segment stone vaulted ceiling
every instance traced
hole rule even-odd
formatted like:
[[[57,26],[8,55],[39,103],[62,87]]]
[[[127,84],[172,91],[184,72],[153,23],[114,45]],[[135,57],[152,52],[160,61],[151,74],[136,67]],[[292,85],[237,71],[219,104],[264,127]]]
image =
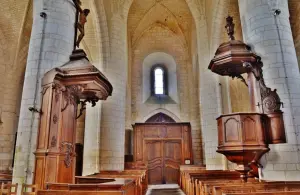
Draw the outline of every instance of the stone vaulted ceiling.
[[[132,5],[129,12],[128,21],[128,29],[131,40],[133,46],[136,44],[146,31],[156,26],[160,26],[162,28],[170,30],[173,34],[179,36],[181,41],[183,45],[187,46],[189,44],[187,40],[189,40],[193,19],[185,0],[135,0]]]

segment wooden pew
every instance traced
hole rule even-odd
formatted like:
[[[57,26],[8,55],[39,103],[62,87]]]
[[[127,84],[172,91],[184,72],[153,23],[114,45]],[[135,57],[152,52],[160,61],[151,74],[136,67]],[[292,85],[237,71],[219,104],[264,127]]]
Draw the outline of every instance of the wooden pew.
[[[186,184],[187,178],[189,173],[197,173],[197,172],[205,170],[206,168],[205,166],[193,165],[181,165],[180,168],[180,172],[179,187],[180,185],[181,189],[185,189],[186,188]]]
[[[200,191],[200,193],[204,190],[201,182],[206,181],[213,181],[218,180],[222,181],[227,180],[240,180],[240,174],[234,171],[211,170],[210,170],[205,170],[195,173],[188,173],[188,174],[185,178],[187,181],[186,188],[184,192],[188,195],[194,195],[197,193],[196,192]],[[196,181],[200,182],[198,186],[196,188]],[[200,186],[200,190],[199,188]]]
[[[18,185],[19,184],[10,184],[12,183],[5,184],[3,183],[1,184],[0,195],[17,195]]]
[[[9,172],[0,172],[0,183],[11,183],[12,181],[12,174]]]
[[[195,184],[195,195],[200,195],[205,194],[203,195],[213,194],[213,187],[218,186],[222,186],[237,185],[241,185],[245,182],[241,180],[240,177],[236,177],[236,178],[233,177],[232,179],[216,178],[211,178],[204,180],[202,180],[196,179]],[[259,183],[259,181],[254,179],[249,179],[251,183],[256,184],[254,183]]]
[[[36,195],[38,187],[38,185],[32,185],[26,184],[22,184],[22,188],[21,191],[22,195]]]
[[[213,187],[213,192],[210,194],[217,195],[221,195],[229,193],[238,193],[267,192],[281,192],[294,191],[298,191],[298,194],[300,194],[300,182],[279,182],[276,181],[272,182],[252,183],[243,183],[239,184],[223,185],[218,184],[214,186]]]
[[[74,184],[48,183],[46,184],[47,188],[47,190],[39,190],[36,195],[88,195],[138,195],[135,190],[136,186],[135,181],[134,179],[126,179],[119,178],[114,180],[116,181],[103,183],[95,184]]]
[[[291,191],[287,192],[253,192],[247,193],[249,192],[245,193],[226,193],[224,194],[223,192],[223,195],[299,195],[300,193],[296,191]]]
[[[297,193],[300,195],[300,182],[291,182],[269,181],[259,181],[250,177],[247,183],[243,182],[240,178],[240,174],[234,171],[224,171],[218,170],[214,171],[206,170],[181,170],[181,186],[184,191],[187,195],[209,195],[238,194],[244,194],[242,195],[253,193],[273,193],[277,194],[284,193],[289,193],[288,191],[293,192],[290,194]]]
[[[145,194],[148,187],[148,181],[147,174],[147,170],[125,170],[123,171],[102,171],[99,173],[84,177],[76,177],[75,179],[77,184],[90,183],[94,183],[97,179],[102,178],[102,179],[105,178],[107,179],[112,178],[112,179],[117,178],[121,178],[134,179],[136,183],[136,194],[142,195]]]
[[[238,186],[244,185],[244,184],[245,183],[240,180],[240,178],[239,174],[233,171],[209,171],[203,170],[205,171],[199,171],[196,173],[189,173],[183,178],[187,179],[188,177],[188,183],[185,191],[187,195],[202,195],[212,194],[213,186],[227,186],[233,184],[237,185]],[[260,184],[257,180],[253,179],[249,179],[249,182],[245,184],[246,185],[255,185],[253,186]],[[271,182],[265,185],[269,185],[271,189],[272,187]],[[299,189],[300,187],[300,181],[295,183],[299,184]],[[289,182],[284,182],[285,185]],[[281,182],[275,182],[277,184]],[[268,190],[268,187],[264,188]],[[298,186],[297,188],[294,189],[298,189]]]

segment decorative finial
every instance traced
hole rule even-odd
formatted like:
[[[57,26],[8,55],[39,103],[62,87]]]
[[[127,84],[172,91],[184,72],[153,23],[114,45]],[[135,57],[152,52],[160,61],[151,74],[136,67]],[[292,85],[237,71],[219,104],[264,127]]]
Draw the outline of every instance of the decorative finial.
[[[229,35],[230,40],[235,40],[234,34],[234,30],[235,24],[233,22],[233,17],[229,16],[226,18],[226,23],[227,23],[225,27],[227,31],[228,37]]]

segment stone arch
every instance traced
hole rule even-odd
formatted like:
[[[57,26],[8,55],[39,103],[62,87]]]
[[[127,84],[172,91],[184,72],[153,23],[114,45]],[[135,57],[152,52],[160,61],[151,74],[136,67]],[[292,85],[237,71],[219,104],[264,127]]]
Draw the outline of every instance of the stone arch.
[[[82,42],[82,46],[87,54],[89,58],[94,65],[102,71],[103,67],[104,61],[103,63],[104,58],[103,56],[105,52],[103,52],[103,44],[101,26],[100,28],[101,23],[99,22],[100,16],[99,18],[99,13],[97,10],[95,0],[91,1],[83,2],[83,7],[90,9],[90,16],[89,16],[87,21],[88,21],[85,28],[86,32],[85,31],[85,36]]]
[[[165,114],[160,112],[161,113],[158,113],[152,116],[145,121],[145,123],[175,123],[176,121],[171,117]]]
[[[152,111],[148,114],[142,117],[141,120],[137,120],[141,122],[146,122],[148,119],[157,114],[162,113],[170,117],[176,122],[182,122],[182,120],[180,120],[180,118],[173,113],[166,109],[160,108]]]
[[[106,11],[104,7],[103,0],[93,0],[91,3],[91,5],[93,5],[96,18],[95,21],[98,24],[95,24],[100,42],[101,51],[102,55],[100,56],[100,60],[102,63],[103,68],[105,68],[108,62],[110,55],[110,44],[108,28],[108,24],[106,15]]]

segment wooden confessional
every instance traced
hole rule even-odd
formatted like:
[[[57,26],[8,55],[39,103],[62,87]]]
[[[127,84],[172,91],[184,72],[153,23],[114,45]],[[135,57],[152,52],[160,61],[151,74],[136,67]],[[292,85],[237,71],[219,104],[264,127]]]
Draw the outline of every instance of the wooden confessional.
[[[38,135],[37,148],[35,154],[35,172],[34,183],[38,185],[41,189],[45,189],[45,183],[74,183],[75,179],[75,174],[76,154],[75,149],[76,119],[79,118],[85,108],[86,103],[89,102],[93,105],[99,100],[105,100],[112,92],[112,87],[110,83],[98,69],[89,62],[83,50],[75,50],[71,56],[69,62],[62,66],[51,70],[44,75],[42,82],[42,101],[40,121]]]
[[[163,119],[169,119],[169,117],[159,113],[157,116],[152,117],[145,123],[136,123],[134,126],[134,162],[137,164],[146,164],[148,168],[148,178],[149,184],[161,184],[178,183],[179,179],[179,171],[180,165],[189,164],[193,164],[193,160],[191,140],[191,128],[190,123],[181,123],[171,122],[168,120],[160,120]]]

